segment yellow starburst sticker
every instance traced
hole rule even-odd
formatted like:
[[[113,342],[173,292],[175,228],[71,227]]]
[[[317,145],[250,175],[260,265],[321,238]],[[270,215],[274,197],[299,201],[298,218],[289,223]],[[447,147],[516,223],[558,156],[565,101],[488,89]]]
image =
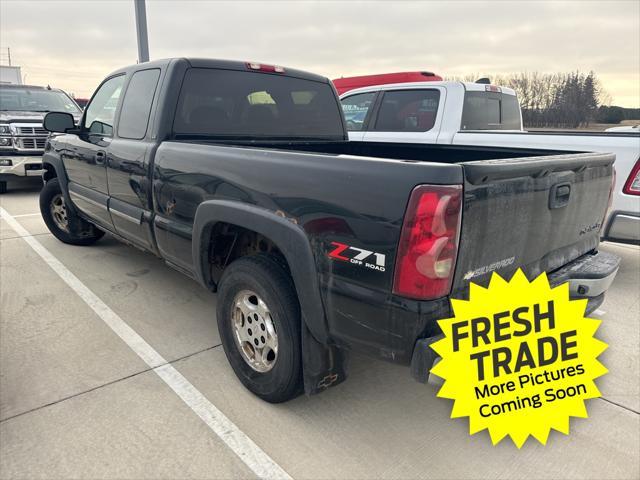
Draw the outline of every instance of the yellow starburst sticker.
[[[451,300],[455,317],[438,321],[445,337],[431,345],[442,359],[430,371],[445,380],[437,396],[455,400],[450,418],[469,416],[470,435],[488,428],[494,446],[508,434],[519,449],[530,435],[545,445],[551,428],[569,434],[569,416],[588,417],[584,400],[601,396],[594,380],[608,371],[596,358],[608,347],[605,343],[593,337],[601,321],[585,317],[586,300],[570,300],[568,283],[551,288],[544,273],[531,282],[520,269],[508,282],[494,272],[487,289],[471,283],[469,300]]]

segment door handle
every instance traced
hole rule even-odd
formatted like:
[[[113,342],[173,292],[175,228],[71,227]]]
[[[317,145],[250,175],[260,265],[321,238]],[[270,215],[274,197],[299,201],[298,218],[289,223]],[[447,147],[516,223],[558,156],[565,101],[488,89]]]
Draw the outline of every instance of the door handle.
[[[97,151],[94,156],[94,160],[97,165],[103,165],[105,161],[106,157],[106,152],[104,151]]]
[[[549,209],[553,209],[560,208],[566,206],[569,202],[571,190],[571,183],[561,183],[553,186],[550,191],[549,200]]]

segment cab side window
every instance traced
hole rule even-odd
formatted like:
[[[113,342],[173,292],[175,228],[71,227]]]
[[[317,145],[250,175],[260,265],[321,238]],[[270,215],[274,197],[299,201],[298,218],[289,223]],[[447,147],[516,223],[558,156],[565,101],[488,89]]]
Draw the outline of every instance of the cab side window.
[[[357,94],[342,99],[341,102],[343,112],[346,122],[348,131],[359,131],[363,130],[365,119],[375,99],[376,92]]]
[[[83,126],[84,130],[92,134],[101,134],[107,136],[113,136],[113,125],[117,106],[124,82],[125,76],[121,75],[112,78],[103,83],[95,94],[86,110],[85,118]]]
[[[389,91],[385,92],[382,101],[373,130],[391,132],[422,132],[430,130],[434,126],[439,102],[440,92],[434,89],[425,89],[423,90],[409,90]]]
[[[144,138],[147,130],[152,104],[160,73],[160,69],[150,69],[141,71],[135,72],[132,77],[128,87],[122,104],[119,123],[118,124],[118,135],[123,138],[140,140]]]

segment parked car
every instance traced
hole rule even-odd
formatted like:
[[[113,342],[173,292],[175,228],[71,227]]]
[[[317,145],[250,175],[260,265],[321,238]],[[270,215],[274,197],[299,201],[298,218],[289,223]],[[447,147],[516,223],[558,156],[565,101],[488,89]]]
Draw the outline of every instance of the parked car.
[[[76,98],[78,97],[74,98],[74,99],[77,105],[82,109],[84,109],[89,102],[89,99],[85,98]]]
[[[43,128],[42,123],[45,113],[51,111],[61,111],[69,113],[76,119],[80,118],[81,112],[77,105],[66,93],[61,90],[48,87],[21,85],[8,85],[2,84],[0,88],[0,193],[5,193],[7,189],[7,181],[23,177],[41,177],[43,173],[42,164],[42,156],[48,132]]]
[[[611,207],[600,228],[603,238],[614,241],[640,244],[640,133],[572,132],[524,131],[519,104],[515,92],[509,88],[480,83],[446,82],[422,82],[372,86],[351,91],[341,97],[345,115],[356,105],[360,105],[360,115],[365,115],[364,121],[356,125],[348,125],[350,141],[394,143],[417,143],[435,145],[452,145],[482,148],[490,147],[546,149],[569,152],[589,151],[615,154],[617,179]]]
[[[486,284],[494,270],[508,277],[521,267],[532,277],[546,270],[553,284],[568,281],[573,298],[587,298],[587,313],[599,306],[618,269],[619,257],[598,250],[598,227],[604,217],[612,185],[614,155],[594,153],[557,155],[531,149],[413,145],[349,142],[339,102],[329,79],[301,71],[256,63],[180,58],[133,65],[110,74],[98,88],[78,125],[70,113],[48,113],[44,126],[53,133],[43,157],[46,183],[40,195],[40,210],[49,229],[62,243],[92,245],[106,232],[156,255],[209,290],[217,291],[217,322],[225,353],[238,378],[250,391],[270,402],[285,401],[303,392],[317,393],[346,379],[348,352],[359,351],[411,366],[414,376],[423,382],[434,359],[429,343],[440,334],[436,321],[451,314],[449,299],[467,296],[470,282]]]

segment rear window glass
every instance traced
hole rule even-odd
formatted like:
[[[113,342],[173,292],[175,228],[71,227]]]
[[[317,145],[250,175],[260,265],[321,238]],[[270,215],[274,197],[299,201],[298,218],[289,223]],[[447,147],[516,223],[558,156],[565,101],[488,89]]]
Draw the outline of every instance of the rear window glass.
[[[135,72],[132,77],[123,101],[118,128],[118,133],[120,137],[132,139],[143,139],[146,133],[153,99],[160,73],[159,68]]]
[[[368,112],[371,107],[376,94],[375,92],[352,95],[342,99],[341,104],[348,131],[359,131],[363,129],[364,123]]]
[[[428,90],[411,90],[389,91],[385,92],[381,103],[374,130],[379,131],[408,132],[422,132],[430,130],[434,125],[438,107],[440,94],[438,90]]]
[[[516,96],[507,94],[489,92],[467,91],[465,96],[461,126],[461,130],[521,130],[520,109]]]
[[[279,75],[242,71],[196,68],[187,70],[181,91],[174,126],[174,134],[181,136],[205,136],[233,138],[253,137],[258,138],[290,138],[343,139],[344,135],[338,103],[330,84]]]

